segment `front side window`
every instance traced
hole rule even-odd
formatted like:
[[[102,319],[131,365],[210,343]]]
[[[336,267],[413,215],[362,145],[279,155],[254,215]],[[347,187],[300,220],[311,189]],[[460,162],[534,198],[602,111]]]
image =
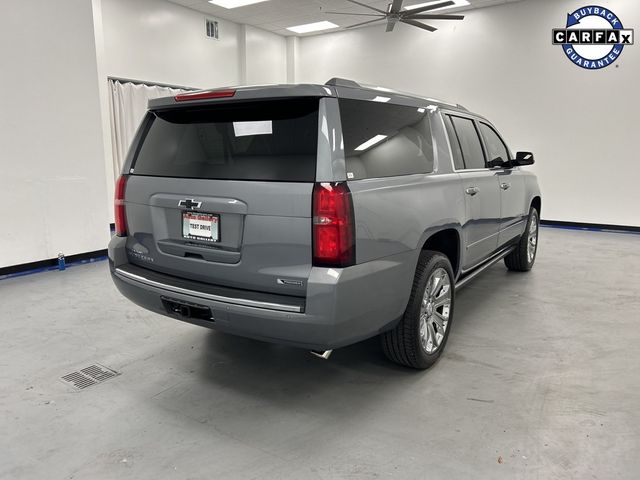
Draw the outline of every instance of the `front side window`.
[[[489,160],[494,160],[500,157],[505,162],[510,160],[508,150],[506,146],[492,127],[484,123],[480,123],[480,129],[485,141]]]
[[[348,180],[406,175],[432,172],[434,162],[432,136],[427,112],[421,108],[350,99],[340,99],[339,103],[344,142],[344,147],[347,175]]]
[[[466,169],[477,169],[486,168],[485,159],[479,135],[475,127],[473,120],[461,117],[451,116],[451,119],[459,140],[465,166]]]

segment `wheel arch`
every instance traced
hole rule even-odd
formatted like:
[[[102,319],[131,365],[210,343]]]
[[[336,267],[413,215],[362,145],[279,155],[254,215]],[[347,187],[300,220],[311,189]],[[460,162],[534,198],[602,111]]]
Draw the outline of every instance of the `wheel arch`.
[[[535,195],[531,201],[530,206],[536,208],[538,212],[539,218],[541,215],[541,196],[539,195],[536,196]]]
[[[430,250],[439,252],[443,254],[449,259],[454,273],[454,277],[457,278],[459,274],[462,256],[461,245],[461,230],[460,226],[448,225],[436,229],[432,229],[424,233],[421,245],[421,250]]]

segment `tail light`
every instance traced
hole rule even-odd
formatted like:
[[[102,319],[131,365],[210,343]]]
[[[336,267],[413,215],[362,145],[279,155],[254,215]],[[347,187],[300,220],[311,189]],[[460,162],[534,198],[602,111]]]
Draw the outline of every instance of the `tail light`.
[[[122,175],[117,179],[115,186],[114,206],[115,228],[115,234],[118,236],[127,236],[127,227],[124,200],[127,177],[128,176]]]
[[[313,266],[336,267],[345,267],[355,264],[355,237],[353,208],[351,194],[346,183],[322,183],[314,185],[313,196]]]
[[[192,101],[197,100],[211,99],[222,98],[226,98],[233,97],[236,92],[234,89],[225,89],[223,90],[199,91],[180,94],[174,97],[176,102]]]

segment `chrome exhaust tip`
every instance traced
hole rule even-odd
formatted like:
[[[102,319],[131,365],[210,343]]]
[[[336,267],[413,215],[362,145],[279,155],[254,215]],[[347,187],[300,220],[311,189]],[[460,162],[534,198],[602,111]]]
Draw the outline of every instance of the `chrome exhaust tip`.
[[[325,360],[328,360],[333,350],[329,350],[321,351],[312,350],[310,353],[315,356],[321,358]]]

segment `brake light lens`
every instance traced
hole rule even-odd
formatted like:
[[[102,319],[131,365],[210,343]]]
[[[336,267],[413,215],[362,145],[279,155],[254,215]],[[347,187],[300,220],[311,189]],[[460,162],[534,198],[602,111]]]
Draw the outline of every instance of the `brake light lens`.
[[[314,186],[313,195],[313,266],[334,267],[345,267],[355,264],[355,233],[353,209],[351,194],[346,183],[319,183]]]
[[[127,176],[121,175],[117,180],[115,185],[114,206],[115,230],[115,234],[118,236],[127,236],[127,226],[124,201],[125,192],[126,186]]]
[[[202,91],[180,94],[174,97],[176,102],[180,102],[189,101],[209,99],[234,97],[236,90],[232,89],[223,89],[225,90],[220,90]]]

